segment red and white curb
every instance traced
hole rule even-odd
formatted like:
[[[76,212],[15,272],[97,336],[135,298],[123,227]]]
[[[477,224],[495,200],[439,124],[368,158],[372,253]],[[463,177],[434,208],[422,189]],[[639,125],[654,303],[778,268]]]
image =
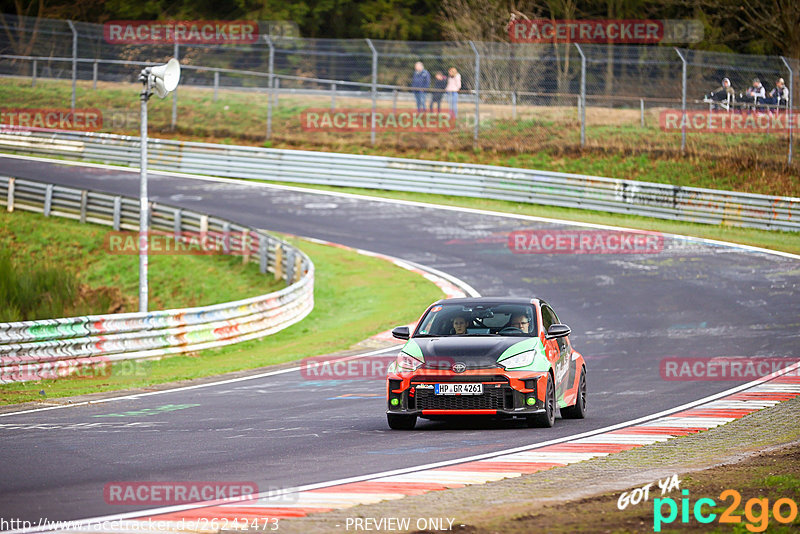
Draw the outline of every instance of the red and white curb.
[[[104,528],[102,532],[203,532],[212,525],[211,520],[243,523],[246,519],[259,525],[274,520],[296,518],[437,491],[511,478],[567,465],[707,430],[741,418],[748,414],[773,406],[800,395],[800,361],[783,371],[679,408],[674,412],[641,419],[573,437],[476,457],[361,477],[278,492],[255,499],[224,504],[217,502],[155,509],[144,514],[140,512],[85,520],[81,527],[67,530],[71,532],[97,532],[96,522],[118,520],[124,527]],[[24,532],[34,532],[42,529],[30,529]]]

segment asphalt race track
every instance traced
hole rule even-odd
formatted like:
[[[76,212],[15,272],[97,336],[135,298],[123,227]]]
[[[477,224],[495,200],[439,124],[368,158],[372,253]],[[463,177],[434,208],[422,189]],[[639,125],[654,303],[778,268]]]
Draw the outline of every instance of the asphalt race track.
[[[487,296],[542,296],[573,329],[573,344],[587,359],[589,417],[584,420],[557,420],[554,429],[530,429],[514,424],[491,424],[487,428],[420,421],[415,432],[391,432],[386,425],[382,380],[312,381],[295,372],[234,383],[99,404],[0,417],[0,516],[36,521],[76,519],[126,512],[137,508],[106,505],[102,487],[111,481],[253,481],[264,491],[383,471],[499,450],[600,428],[667,409],[729,388],[741,382],[663,380],[658,366],[664,357],[797,356],[800,338],[800,260],[726,247],[665,239],[663,250],[655,254],[513,254],[507,246],[507,232],[523,229],[565,229],[562,225],[253,185],[194,180],[150,173],[150,193],[152,201],[198,210],[270,230],[318,238],[414,261],[456,275]],[[0,174],[138,197],[138,173],[0,157]]]

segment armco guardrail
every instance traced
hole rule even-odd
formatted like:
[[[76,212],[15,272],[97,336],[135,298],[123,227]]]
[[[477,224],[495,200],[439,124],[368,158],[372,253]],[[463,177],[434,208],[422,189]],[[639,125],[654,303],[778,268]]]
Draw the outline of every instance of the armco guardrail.
[[[448,163],[410,159],[224,145],[153,139],[148,146],[151,169],[238,178],[271,180],[441,194],[504,200],[621,213],[710,224],[720,224],[776,230],[800,231],[800,199],[695,188],[600,177],[483,165]],[[132,166],[139,165],[140,138],[101,133],[16,131],[7,129],[0,136],[0,150],[39,155],[56,155],[65,158],[96,161]]]
[[[214,217],[153,203],[151,214],[151,230],[179,236],[222,236],[222,245],[243,254],[243,260],[257,262],[262,273],[269,273],[287,282],[288,286],[282,290],[243,300],[202,307],[140,313],[114,314],[0,324],[0,383],[51,378],[73,374],[95,374],[111,372],[111,361],[147,358],[217,347],[265,336],[283,329],[303,319],[313,309],[314,265],[307,256],[287,243],[265,233]],[[138,230],[138,200],[32,181],[0,176],[0,204],[9,211],[24,210],[111,226],[116,230]]]

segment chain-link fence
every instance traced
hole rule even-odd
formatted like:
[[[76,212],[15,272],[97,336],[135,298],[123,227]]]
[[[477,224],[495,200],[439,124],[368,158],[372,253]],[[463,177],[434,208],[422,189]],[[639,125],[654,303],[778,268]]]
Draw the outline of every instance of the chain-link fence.
[[[798,87],[799,61],[781,57],[736,55],[646,45],[531,44],[472,42],[416,42],[290,38],[263,33],[250,44],[110,44],[104,36],[103,25],[3,15],[0,31],[0,73],[5,79],[4,107],[47,106],[98,107],[105,118],[103,130],[124,133],[136,133],[138,97],[126,84],[136,84],[141,66],[161,63],[176,55],[182,63],[181,86],[166,103],[151,106],[151,129],[216,139],[244,139],[248,141],[349,148],[356,146],[391,146],[406,149],[473,149],[526,152],[548,149],[562,152],[584,147],[628,153],[658,151],[792,163],[795,140],[792,106]],[[769,93],[780,77],[786,81],[789,97],[772,104],[745,96],[753,78],[760,78]],[[427,110],[441,111],[448,116],[431,128],[400,120],[392,114],[418,115],[419,98]],[[705,97],[725,79],[729,79],[737,100],[723,107]],[[424,63],[423,89],[414,80],[415,62]],[[460,75],[461,85],[455,96],[452,87],[451,68]],[[313,121],[307,120],[309,110],[316,110]],[[64,80],[72,81],[66,92]],[[321,110],[337,111],[326,116]]]

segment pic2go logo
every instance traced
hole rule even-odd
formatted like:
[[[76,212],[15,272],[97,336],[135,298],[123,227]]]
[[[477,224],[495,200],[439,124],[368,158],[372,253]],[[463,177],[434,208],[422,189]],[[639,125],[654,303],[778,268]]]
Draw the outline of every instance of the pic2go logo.
[[[696,521],[703,524],[707,524],[717,520],[718,514],[710,511],[718,505],[713,499],[707,498],[698,499],[692,507],[688,497],[689,491],[685,489],[681,491],[685,498],[680,499],[680,507],[681,523],[687,524],[690,520],[690,510]],[[751,532],[762,532],[766,530],[769,524],[770,507],[768,498],[751,498],[745,503],[744,516],[747,521],[746,529]],[[671,524],[678,518],[679,506],[673,498],[655,498],[653,502],[654,511],[653,528],[655,532],[661,532],[662,524]],[[773,518],[780,523],[787,524],[792,523],[797,517],[798,513],[797,504],[792,499],[782,498],[775,501],[771,509]],[[736,490],[729,489],[722,492],[719,497],[722,502],[732,499],[731,503],[719,517],[719,523],[742,523],[742,516],[734,514],[742,500],[741,494]],[[665,506],[668,511],[665,518]]]

